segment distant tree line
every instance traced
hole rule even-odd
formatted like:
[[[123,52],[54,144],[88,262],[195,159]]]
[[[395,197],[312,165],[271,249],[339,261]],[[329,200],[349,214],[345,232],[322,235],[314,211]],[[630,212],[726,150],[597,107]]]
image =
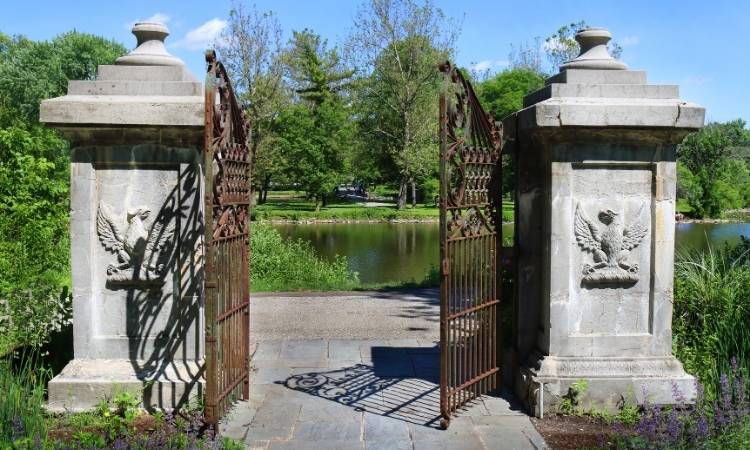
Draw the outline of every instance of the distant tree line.
[[[254,188],[258,203],[264,203],[271,186],[294,186],[302,190],[321,207],[326,204],[336,185],[350,182],[393,187],[399,209],[409,202],[432,201],[438,192],[437,100],[443,79],[437,70],[437,62],[453,57],[461,24],[448,17],[428,0],[366,0],[360,7],[352,25],[353,32],[341,46],[331,46],[311,29],[296,30],[288,42],[281,42],[282,28],[273,13],[244,8],[239,2],[233,4],[225,34],[217,42],[220,54],[228,66],[253,126]],[[507,69],[497,73],[464,70],[475,86],[484,105],[497,121],[521,108],[524,96],[542,87],[545,78],[563,62],[575,57],[579,51],[573,35],[586,25],[584,21],[561,27],[542,42],[538,37],[533,44],[522,43],[512,48]],[[512,192],[513,174],[510,158],[504,157],[504,192]],[[612,54],[619,55],[622,49],[615,42],[610,46]]]
[[[677,179],[678,183],[677,192],[678,198],[685,200],[692,211],[688,213],[697,218],[709,217],[713,218],[720,217],[728,210],[750,207],[750,131],[743,120],[738,119],[723,123],[714,122],[707,124],[703,129],[687,136],[678,149]]]

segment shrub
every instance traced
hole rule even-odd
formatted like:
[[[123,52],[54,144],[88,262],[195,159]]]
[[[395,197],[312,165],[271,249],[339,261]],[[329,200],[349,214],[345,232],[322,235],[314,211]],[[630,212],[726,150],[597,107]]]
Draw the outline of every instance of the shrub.
[[[259,223],[253,226],[251,241],[251,287],[253,291],[333,290],[342,290],[353,289],[359,285],[358,275],[348,269],[347,258],[339,256],[333,261],[328,261],[320,257],[309,242],[302,240],[285,240],[278,231],[266,224]]]
[[[40,286],[36,289],[10,292],[0,298],[0,356],[7,354],[19,346],[39,347],[48,342],[52,333],[59,332],[65,327],[72,324],[72,298],[65,287],[61,292],[52,286]]]

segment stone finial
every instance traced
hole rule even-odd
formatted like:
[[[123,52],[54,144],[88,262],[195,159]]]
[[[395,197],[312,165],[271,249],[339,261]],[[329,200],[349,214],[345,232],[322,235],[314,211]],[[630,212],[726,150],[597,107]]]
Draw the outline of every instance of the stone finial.
[[[580,45],[580,54],[574,59],[565,63],[560,66],[560,72],[564,71],[568,69],[587,69],[610,70],[625,70],[629,67],[621,61],[615,59],[608,53],[607,44],[611,39],[612,35],[607,29],[590,27],[581,30],[575,35],[575,39]]]
[[[167,52],[164,42],[165,38],[169,35],[169,30],[164,24],[156,22],[139,22],[134,25],[132,32],[137,37],[137,47],[128,54],[118,58],[114,63],[120,65],[165,66],[183,66],[185,62]]]

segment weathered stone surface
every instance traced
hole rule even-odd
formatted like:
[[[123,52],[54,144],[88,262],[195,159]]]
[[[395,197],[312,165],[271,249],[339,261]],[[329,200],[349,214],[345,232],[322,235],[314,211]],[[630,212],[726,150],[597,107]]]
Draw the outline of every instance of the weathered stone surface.
[[[107,95],[85,96],[71,95],[43,101],[39,121],[50,124],[107,124],[165,126],[202,126],[204,122],[203,113],[203,96],[179,96],[157,95],[132,97],[125,95]]]
[[[79,412],[96,407],[102,399],[111,399],[122,392],[130,392],[140,399],[142,407],[150,409],[171,409],[175,403],[185,404],[197,400],[203,389],[203,381],[195,375],[201,372],[200,364],[193,362],[174,362],[162,370],[154,371],[143,367],[138,362],[122,359],[87,359],[77,358],[65,367],[63,371],[49,383],[49,396],[47,409],[53,412]]]
[[[637,84],[642,85],[646,84],[647,80],[645,71],[631,70],[599,70],[577,69],[568,69],[551,76],[545,82],[547,85],[556,83],[560,83],[574,85],[597,85],[601,84],[612,85]]]
[[[151,44],[142,47],[138,57],[150,57],[149,64],[168,63],[172,66],[100,66],[96,81],[71,81],[68,95],[42,102],[39,120],[59,129],[71,142],[71,247],[74,335],[74,360],[49,384],[50,408],[86,409],[124,388],[142,395],[143,406],[170,409],[184,404],[199,393],[202,384],[203,332],[201,325],[203,287],[202,234],[202,152],[203,104],[202,87],[176,58],[158,59]],[[167,32],[152,24],[142,28],[146,34]],[[136,58],[126,59],[126,64],[137,64]]]
[[[68,95],[133,95],[156,96],[203,96],[203,87],[201,83],[188,81],[144,81],[140,82],[128,81],[78,80],[70,80],[68,86]]]
[[[518,220],[516,234],[518,247],[516,361],[522,363],[515,380],[518,394],[535,415],[559,402],[576,380],[588,380],[588,388],[581,399],[585,404],[614,409],[625,401],[643,401],[643,389],[658,403],[672,403],[670,385],[677,384],[688,401],[694,397],[693,380],[671,354],[671,313],[674,252],[675,172],[676,147],[687,133],[703,125],[704,108],[679,100],[677,87],[645,85],[645,73],[625,70],[581,70],[586,65],[572,64],[549,80],[544,88],[526,98],[527,107],[504,120],[504,133],[517,147]]]
[[[195,76],[183,66],[133,66],[111,65],[102,65],[97,68],[97,81],[113,81],[136,82],[194,82],[199,80]]]

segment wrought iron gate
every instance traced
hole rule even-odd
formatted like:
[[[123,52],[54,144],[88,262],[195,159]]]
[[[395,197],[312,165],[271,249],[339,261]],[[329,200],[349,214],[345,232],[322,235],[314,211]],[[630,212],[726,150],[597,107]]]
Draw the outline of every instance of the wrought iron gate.
[[[248,146],[249,127],[238,104],[229,79],[222,64],[212,51],[206,54],[208,69],[205,92],[205,128],[204,159],[205,181],[205,334],[206,368],[205,413],[207,422],[215,425],[230,405],[239,398],[247,399],[249,394],[249,255],[248,248],[250,208],[250,160]]]
[[[498,364],[499,282],[498,259],[501,244],[498,232],[501,228],[500,157],[500,129],[491,117],[483,110],[471,85],[449,61],[439,67],[445,75],[445,85],[440,97],[440,250],[441,255],[440,326],[441,359],[440,386],[441,426],[447,429],[451,417],[461,407],[471,400],[499,387],[499,371]]]

